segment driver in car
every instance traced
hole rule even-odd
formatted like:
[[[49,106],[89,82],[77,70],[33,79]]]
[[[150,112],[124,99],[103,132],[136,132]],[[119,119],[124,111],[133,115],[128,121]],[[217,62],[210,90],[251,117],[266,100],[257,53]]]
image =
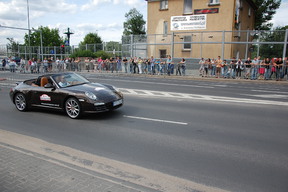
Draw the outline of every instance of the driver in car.
[[[60,75],[62,76],[58,76],[58,81],[57,81],[59,86],[62,87],[66,87],[70,85],[69,81],[68,83],[64,75]]]

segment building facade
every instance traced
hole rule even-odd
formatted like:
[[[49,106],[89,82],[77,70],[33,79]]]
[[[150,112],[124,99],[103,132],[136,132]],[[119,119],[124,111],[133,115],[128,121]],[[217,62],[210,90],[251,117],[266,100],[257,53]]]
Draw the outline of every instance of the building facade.
[[[252,0],[147,0],[147,37],[147,44],[148,42],[147,54],[157,57],[164,57],[171,54],[173,57],[184,58],[192,57],[193,58],[198,58],[202,57],[209,58],[217,57],[219,55],[228,58],[236,57],[243,58],[249,56],[247,45],[237,42],[247,42],[254,38],[250,33],[254,28],[256,6]]]

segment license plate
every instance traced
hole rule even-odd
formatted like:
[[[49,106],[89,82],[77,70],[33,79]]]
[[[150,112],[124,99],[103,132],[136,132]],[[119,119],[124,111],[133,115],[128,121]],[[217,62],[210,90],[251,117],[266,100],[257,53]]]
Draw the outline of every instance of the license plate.
[[[113,106],[115,106],[119,105],[123,103],[122,99],[120,100],[118,100],[113,102]]]

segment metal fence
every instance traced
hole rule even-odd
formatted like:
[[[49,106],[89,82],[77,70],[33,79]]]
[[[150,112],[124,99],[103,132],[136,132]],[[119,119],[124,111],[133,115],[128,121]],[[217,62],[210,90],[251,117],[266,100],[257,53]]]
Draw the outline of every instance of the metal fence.
[[[122,38],[122,54],[127,57],[141,56],[142,57],[149,57],[152,55],[157,58],[166,57],[166,55],[170,55],[174,58],[191,58],[198,59],[203,57],[206,58],[217,58],[218,55],[226,59],[230,59],[234,57],[239,58],[246,59],[249,57],[258,57],[258,56],[271,58],[278,57],[287,57],[287,48],[288,30],[274,31],[264,31],[246,30],[244,31],[208,31],[186,32],[174,32],[170,34],[164,34],[144,35],[125,37]]]
[[[246,59],[249,57],[254,57],[261,56],[262,58],[287,57],[287,48],[288,30],[268,31],[242,30],[244,31],[204,31],[182,32],[173,32],[169,34],[137,35],[122,36],[122,42],[106,42],[102,44],[89,44],[81,46],[67,46],[63,49],[59,46],[50,47],[32,46],[17,46],[19,47],[13,50],[9,49],[6,47],[0,47],[0,55],[15,56],[26,58],[31,58],[33,57],[41,59],[46,57],[61,58],[69,57],[72,54],[79,50],[91,50],[93,53],[101,50],[115,56],[130,57],[138,57],[147,58],[153,55],[156,58],[163,58],[170,54],[174,58],[198,59],[203,57],[206,58],[215,58],[220,55],[223,59],[230,59],[234,57],[239,58]]]

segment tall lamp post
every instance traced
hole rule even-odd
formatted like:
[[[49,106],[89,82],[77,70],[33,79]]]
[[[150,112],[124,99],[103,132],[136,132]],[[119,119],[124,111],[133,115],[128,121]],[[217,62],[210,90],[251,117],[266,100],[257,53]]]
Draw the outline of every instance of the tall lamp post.
[[[30,30],[30,21],[29,6],[29,1],[27,0],[27,10],[28,24],[28,40],[29,52],[29,56],[31,59],[31,48],[30,35],[31,31]]]

